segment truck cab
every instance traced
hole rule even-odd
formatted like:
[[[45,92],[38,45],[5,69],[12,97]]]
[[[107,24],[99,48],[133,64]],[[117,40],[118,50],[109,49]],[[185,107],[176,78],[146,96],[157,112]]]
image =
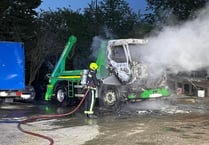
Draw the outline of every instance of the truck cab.
[[[101,92],[98,96],[102,96],[101,99],[104,105],[109,107],[114,106],[118,104],[122,101],[142,99],[147,99],[155,97],[169,96],[169,92],[166,83],[167,79],[164,72],[159,78],[154,79],[150,73],[149,69],[149,65],[142,61],[141,56],[141,51],[148,42],[147,40],[141,39],[118,39],[114,40],[109,40],[106,47],[106,52],[107,56],[106,67],[110,75],[103,80],[103,87]]]

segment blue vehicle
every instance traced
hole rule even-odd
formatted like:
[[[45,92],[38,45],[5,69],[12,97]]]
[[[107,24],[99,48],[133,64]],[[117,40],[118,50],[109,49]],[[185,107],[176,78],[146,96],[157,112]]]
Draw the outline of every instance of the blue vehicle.
[[[15,99],[23,99],[25,100],[34,99],[35,95],[34,89],[25,85],[25,58],[23,44],[19,42],[0,42],[0,100],[2,100],[5,102],[11,102]]]

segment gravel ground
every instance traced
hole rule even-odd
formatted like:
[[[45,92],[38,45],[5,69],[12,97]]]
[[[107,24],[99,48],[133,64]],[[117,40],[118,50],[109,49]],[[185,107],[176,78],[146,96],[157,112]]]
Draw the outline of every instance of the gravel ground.
[[[75,115],[59,119],[45,120],[35,122],[24,125],[21,126],[28,131],[38,132],[39,133],[53,138],[55,142],[54,145],[209,145],[209,111],[208,106],[209,98],[179,98],[181,99],[163,100],[160,102],[153,101],[136,104],[130,104],[131,106],[124,106],[125,110],[130,109],[129,111],[133,111],[133,106],[135,106],[135,113],[126,112],[122,112],[118,114],[99,114],[99,119],[88,119],[84,117],[82,113],[76,113]],[[43,139],[22,133],[17,128],[17,121],[22,120],[24,115],[17,117],[18,112],[23,114],[25,113],[22,109],[14,111],[15,110],[0,110],[1,121],[0,126],[1,145],[49,145],[48,141]],[[153,106],[146,110],[142,107],[152,106]],[[30,110],[34,110],[33,106]]]
[[[66,127],[55,125],[52,124],[54,123],[58,123],[58,120],[49,120],[45,121],[41,121],[27,124],[22,126],[25,130],[34,132],[42,134],[50,137],[54,139],[55,145],[81,145],[85,143],[86,141],[91,140],[94,138],[99,134],[98,125],[95,124],[78,126],[70,127]],[[46,145],[50,143],[46,140],[26,134],[25,134],[21,132],[17,129],[17,124],[12,123],[6,124],[8,123],[2,123],[0,124],[1,132],[0,130],[1,141],[0,145],[38,145]]]

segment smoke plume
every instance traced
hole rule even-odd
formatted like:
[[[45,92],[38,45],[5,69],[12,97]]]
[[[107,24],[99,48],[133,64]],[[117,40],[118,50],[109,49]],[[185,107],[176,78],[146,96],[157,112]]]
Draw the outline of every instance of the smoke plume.
[[[191,71],[201,69],[209,66],[209,22],[209,8],[203,10],[198,14],[196,18],[183,24],[176,26],[170,27],[166,27],[156,36],[148,38],[148,43],[145,47],[141,53],[142,55],[143,61],[151,65],[151,67],[154,72],[159,71],[164,71],[167,67],[171,68],[174,72],[185,71]]]

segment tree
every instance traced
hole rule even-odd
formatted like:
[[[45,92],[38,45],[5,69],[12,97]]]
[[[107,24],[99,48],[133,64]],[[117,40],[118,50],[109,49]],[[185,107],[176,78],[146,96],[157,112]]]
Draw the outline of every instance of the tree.
[[[147,10],[152,12],[150,13],[145,15],[145,21],[151,23],[159,24],[159,23],[163,24],[168,22],[171,19],[175,18],[175,19],[177,23],[183,21],[184,21],[192,17],[195,11],[199,9],[204,7],[208,1],[208,0],[167,0],[147,0],[147,5],[148,3]]]
[[[144,39],[142,38],[147,37],[154,28],[153,29],[153,25],[146,23],[141,22],[137,22],[134,26],[132,31],[130,32],[129,32],[127,36],[130,37],[140,38]]]
[[[4,7],[1,9],[0,26],[0,33],[1,31],[0,38],[1,40],[20,41],[25,42],[29,40],[29,41],[33,39],[35,27],[36,27],[36,23],[35,18],[37,14],[34,9],[38,7],[41,3],[41,0],[32,0],[34,1],[26,0],[14,0],[12,1],[2,1],[4,2],[0,4],[1,7]]]
[[[10,4],[10,1],[6,0],[2,0],[0,6],[0,18],[2,18],[5,12],[8,8]]]
[[[101,30],[101,26],[103,28],[107,28],[111,33],[121,38],[123,38],[132,30],[134,25],[137,20],[137,16],[136,15],[128,5],[128,3],[124,0],[102,0],[104,1],[100,1],[99,4],[95,4],[95,2],[92,2],[89,6],[89,8],[86,8],[84,12],[84,15],[88,16],[89,22],[90,23],[95,27],[93,28],[97,28],[97,30]],[[100,26],[98,29],[98,25]]]
[[[39,30],[37,31],[36,36],[37,37],[36,44],[32,50],[31,50],[29,55],[30,57],[30,66],[29,71],[30,73],[29,84],[33,84],[32,83],[36,78],[37,75],[41,75],[43,74],[39,74],[40,69],[50,52],[55,54],[57,53],[55,48],[59,48],[64,46],[60,44],[58,40],[57,42],[58,37],[57,37],[56,33],[55,33],[48,31],[44,25],[41,25]],[[45,73],[44,75],[46,75]],[[43,77],[41,78],[43,79]],[[43,82],[43,80],[41,81]]]

